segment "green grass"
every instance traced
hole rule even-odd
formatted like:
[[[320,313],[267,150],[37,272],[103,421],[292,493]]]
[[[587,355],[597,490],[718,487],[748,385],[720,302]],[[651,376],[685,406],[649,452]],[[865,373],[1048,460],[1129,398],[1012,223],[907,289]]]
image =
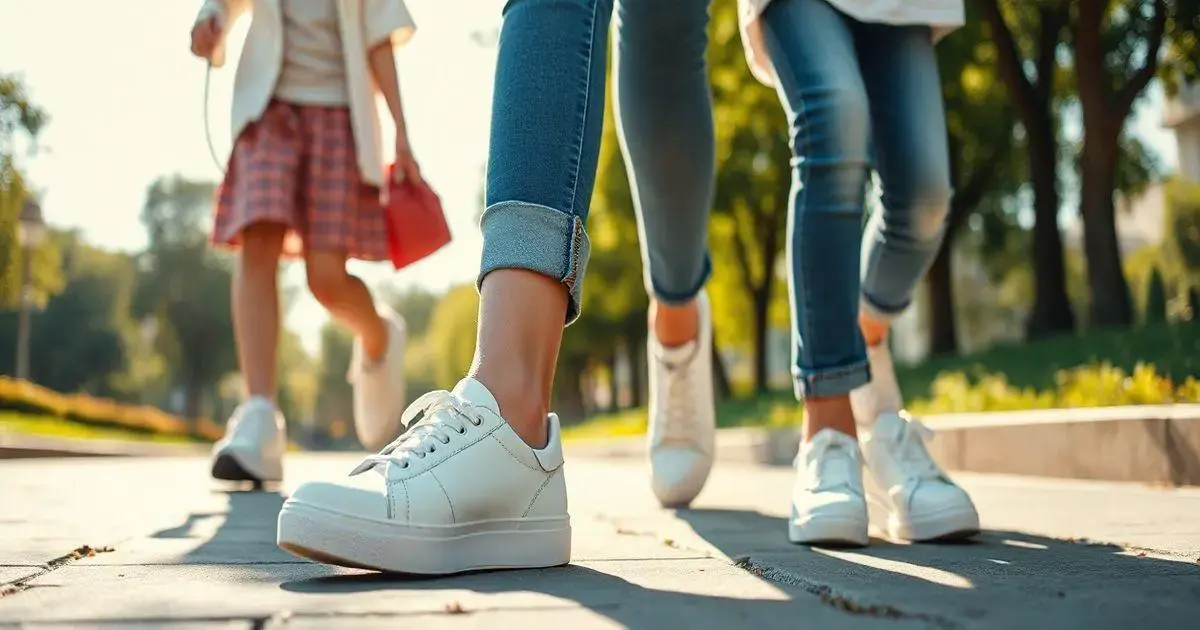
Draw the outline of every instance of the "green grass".
[[[99,427],[51,416],[21,414],[10,412],[0,412],[0,432],[9,433],[53,437],[84,439],[100,439],[175,444],[197,443],[196,440],[183,436],[150,433],[139,431],[109,427]]]
[[[1152,363],[1160,373],[1179,383],[1189,376],[1200,376],[1200,324],[1149,326],[1132,330],[1104,330],[1078,336],[1068,336],[1015,345],[997,346],[975,355],[934,358],[915,366],[897,366],[897,378],[909,401],[929,398],[932,381],[941,372],[962,372],[969,375],[1004,374],[1012,386],[1048,390],[1057,387],[1056,376],[1059,370],[1105,362],[1129,372],[1140,362]],[[721,401],[717,408],[717,424],[721,427],[756,426],[796,426],[800,419],[799,408],[790,392],[773,392],[761,396]],[[564,428],[564,437],[571,440],[642,435],[645,431],[646,413],[644,407],[596,416],[580,424]]]

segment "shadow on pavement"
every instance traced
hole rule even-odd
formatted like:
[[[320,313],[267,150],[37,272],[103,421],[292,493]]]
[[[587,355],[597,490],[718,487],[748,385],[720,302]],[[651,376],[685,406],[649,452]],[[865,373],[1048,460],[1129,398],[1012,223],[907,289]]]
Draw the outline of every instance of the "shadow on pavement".
[[[226,496],[227,506],[225,511],[207,511],[190,513],[181,524],[151,534],[153,539],[196,539],[202,542],[177,559],[184,564],[246,564],[277,563],[283,561],[299,561],[277,548],[275,542],[276,521],[284,500],[283,494],[273,491],[217,491]]]
[[[874,538],[866,549],[822,549],[791,545],[786,539],[785,520],[751,511],[721,510],[685,510],[676,512],[698,535],[741,564],[771,580],[798,583],[813,592],[825,591],[840,594],[856,605],[882,604],[948,625],[1007,628],[1028,624],[1035,627],[1127,628],[1150,623],[1167,627],[1189,627],[1200,617],[1200,565],[1192,559],[1170,559],[1112,545],[1056,539],[1013,531],[985,531],[972,542],[952,544],[900,544]]]
[[[565,611],[580,606],[628,628],[667,627],[741,627],[750,619],[756,624],[766,622],[770,628],[794,619],[804,610],[794,598],[782,593],[777,600],[704,595],[645,587],[620,577],[589,567],[570,565],[562,568],[503,572],[484,572],[441,578],[432,578],[378,574],[345,575],[313,578],[283,583],[280,588],[292,593],[329,595],[389,591],[430,591],[467,590],[478,594],[512,596],[523,592],[546,595],[565,601],[560,605],[547,604],[544,599],[522,604],[509,599],[501,606],[480,609],[473,607],[463,612],[476,613],[505,611],[518,614],[537,613],[558,609]],[[550,620],[538,616],[543,623]]]

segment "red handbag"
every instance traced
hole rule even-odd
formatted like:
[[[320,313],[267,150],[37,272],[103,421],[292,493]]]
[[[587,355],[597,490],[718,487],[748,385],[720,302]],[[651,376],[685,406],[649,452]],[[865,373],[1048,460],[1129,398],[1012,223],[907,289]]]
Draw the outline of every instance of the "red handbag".
[[[388,198],[384,209],[387,232],[389,257],[397,270],[421,260],[435,253],[451,241],[451,234],[438,196],[427,183],[398,182],[393,177],[389,177]]]

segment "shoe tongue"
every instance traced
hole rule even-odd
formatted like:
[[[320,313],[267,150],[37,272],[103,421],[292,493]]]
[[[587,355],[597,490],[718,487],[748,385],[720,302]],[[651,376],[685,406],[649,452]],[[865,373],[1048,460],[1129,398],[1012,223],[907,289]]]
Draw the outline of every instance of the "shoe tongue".
[[[660,344],[655,348],[654,353],[658,359],[669,365],[674,366],[687,363],[695,353],[698,344],[696,340],[692,340],[678,346],[667,347]]]
[[[486,386],[477,380],[468,377],[461,380],[455,387],[452,392],[456,395],[478,406],[486,408],[500,416],[498,404],[490,391]]]

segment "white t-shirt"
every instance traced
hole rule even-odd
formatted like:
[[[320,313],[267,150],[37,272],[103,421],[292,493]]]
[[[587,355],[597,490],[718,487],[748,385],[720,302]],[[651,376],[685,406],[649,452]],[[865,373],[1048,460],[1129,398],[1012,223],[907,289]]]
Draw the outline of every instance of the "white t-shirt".
[[[824,0],[836,9],[850,17],[861,22],[900,25],[927,25],[931,27],[935,41],[963,25],[965,20],[963,0]],[[739,0],[739,17],[744,50],[752,72],[756,78],[769,86],[774,86],[774,76],[768,53],[762,39],[760,17],[772,0]]]
[[[303,105],[344,106],[348,104],[348,96],[343,49],[340,35],[336,0],[281,0],[283,23],[283,58],[279,77],[275,89],[275,96],[284,101]]]

